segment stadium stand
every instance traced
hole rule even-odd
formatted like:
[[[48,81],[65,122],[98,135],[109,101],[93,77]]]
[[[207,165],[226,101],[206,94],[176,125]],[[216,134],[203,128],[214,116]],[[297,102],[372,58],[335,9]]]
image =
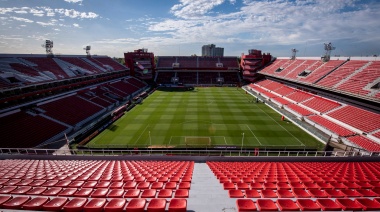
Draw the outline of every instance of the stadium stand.
[[[337,124],[322,117],[317,115],[312,115],[314,116],[308,116],[307,118],[312,121],[324,127],[332,132],[336,133],[337,135],[345,137],[348,136],[353,135],[356,133],[343,127]]]
[[[379,152],[380,150],[380,144],[373,141],[369,139],[359,135],[355,136],[349,137],[347,139],[352,142],[356,144],[365,149],[370,150],[368,151]]]
[[[336,108],[341,106],[342,105],[338,103],[327,99],[316,96],[314,96],[314,98],[302,102],[302,104],[308,107],[321,113],[325,113]]]
[[[54,121],[46,118],[34,113],[30,112],[20,111],[15,111],[17,112],[0,117],[0,122],[8,124],[1,124],[0,129],[0,133],[2,137],[2,142],[1,146],[5,148],[27,148],[34,147],[40,144],[44,141],[56,135],[65,131],[69,127]]]
[[[371,132],[379,128],[380,124],[380,114],[375,113],[356,107],[348,105],[334,111],[327,113],[327,115],[333,118],[349,125],[364,132]]]
[[[298,105],[294,104],[287,104],[285,108],[289,109],[303,116],[313,115],[312,114],[314,113]]]

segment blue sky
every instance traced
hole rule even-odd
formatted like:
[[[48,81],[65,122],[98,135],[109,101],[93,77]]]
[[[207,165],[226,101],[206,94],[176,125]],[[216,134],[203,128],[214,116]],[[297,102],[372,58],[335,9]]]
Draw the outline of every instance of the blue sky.
[[[44,49],[40,46],[46,38],[54,41],[53,53],[58,54],[85,54],[83,47],[91,44],[93,54],[122,57],[124,52],[145,48],[160,56],[201,54],[201,46],[212,43],[225,48],[225,56],[238,56],[253,48],[268,52],[275,56],[291,56],[290,48],[299,49],[298,56],[320,56],[324,53],[322,44],[331,41],[336,48],[331,55],[351,56],[380,55],[380,1],[372,0],[355,1],[347,0],[268,0],[264,1],[254,0],[0,0],[0,53],[23,53],[44,54]]]

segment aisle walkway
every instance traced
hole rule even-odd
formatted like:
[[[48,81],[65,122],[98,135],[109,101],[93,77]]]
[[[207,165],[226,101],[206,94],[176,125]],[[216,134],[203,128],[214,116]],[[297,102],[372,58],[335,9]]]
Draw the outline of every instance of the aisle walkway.
[[[237,199],[229,198],[228,193],[219,182],[209,168],[206,163],[194,163],[194,169],[189,198],[188,199],[188,211],[203,212],[221,212],[219,211],[228,212],[233,212],[237,211],[235,201]]]

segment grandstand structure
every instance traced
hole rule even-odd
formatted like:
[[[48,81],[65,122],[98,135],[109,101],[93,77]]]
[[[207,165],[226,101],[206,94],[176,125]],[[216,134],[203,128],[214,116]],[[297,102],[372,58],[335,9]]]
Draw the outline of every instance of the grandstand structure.
[[[151,82],[153,75],[154,77],[155,71],[155,62],[154,53],[150,52],[148,52],[148,49],[139,49],[132,52],[130,52],[124,53],[125,63],[130,69],[130,75],[142,80],[149,81]]]
[[[254,49],[250,49],[247,54],[242,53],[240,62],[240,66],[242,74],[244,80],[248,82],[252,82],[256,80],[259,76],[258,71],[267,65],[272,61],[272,57],[269,53],[265,54],[265,52],[263,55],[261,50]]]
[[[237,57],[208,57],[158,56],[155,63],[153,54],[139,50],[132,53],[125,66],[106,56],[44,55],[0,55],[0,174],[0,211],[34,211],[223,211],[345,211],[380,210],[380,119],[379,100],[380,66],[376,58],[273,58],[256,50],[250,50],[248,55],[242,56],[240,65]],[[253,96],[293,122],[310,126],[330,137],[324,151],[280,150],[269,151],[260,148],[244,150],[240,149],[135,149],[42,149],[59,141],[64,143],[74,141],[79,145],[90,140],[156,89],[143,80],[163,85],[220,86],[236,86],[245,81],[250,83],[242,87],[248,95]],[[339,144],[346,147],[338,150]],[[335,149],[329,148],[336,142]],[[68,135],[69,139],[65,140],[63,135]]]
[[[200,86],[221,85],[240,85],[241,79],[239,72],[238,57],[218,57],[196,56],[157,56],[156,75],[154,76],[154,80],[157,84],[188,85]]]

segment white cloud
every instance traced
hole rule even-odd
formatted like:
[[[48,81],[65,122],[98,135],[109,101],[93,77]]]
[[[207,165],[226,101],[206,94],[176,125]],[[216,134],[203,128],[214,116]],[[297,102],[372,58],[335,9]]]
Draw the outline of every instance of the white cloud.
[[[99,15],[93,12],[87,12],[89,13],[77,11],[73,9],[55,9],[54,12],[58,13],[67,17],[74,18],[91,19],[97,18]]]
[[[176,16],[181,18],[185,18],[198,17],[205,14],[211,10],[216,6],[220,5],[225,1],[223,0],[180,0],[180,4],[176,4],[171,8],[171,12]]]
[[[64,0],[65,2],[74,3],[82,3],[83,0]]]
[[[35,22],[29,19],[17,17],[11,17],[12,19],[23,22],[30,23],[32,23]]]
[[[82,28],[78,25],[80,24],[75,23],[72,25],[76,28]]]

